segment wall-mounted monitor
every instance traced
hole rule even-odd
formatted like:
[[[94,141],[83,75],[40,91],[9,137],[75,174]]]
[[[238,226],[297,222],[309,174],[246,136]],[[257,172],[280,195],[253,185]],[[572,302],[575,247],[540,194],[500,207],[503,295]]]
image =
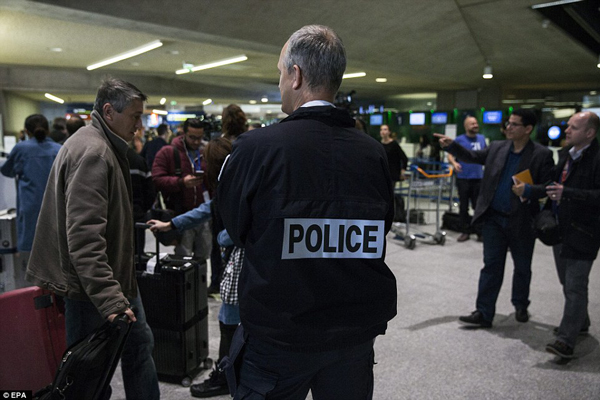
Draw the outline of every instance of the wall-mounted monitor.
[[[448,118],[448,114],[445,112],[436,112],[431,114],[431,123],[434,125],[442,125],[447,124]]]
[[[374,114],[370,115],[370,125],[373,126],[379,126],[383,124],[383,115],[381,114]]]
[[[409,123],[411,125],[425,125],[425,113],[421,112],[415,112],[417,113],[412,113],[410,114]]]
[[[502,111],[484,111],[483,114],[483,123],[488,124],[501,124],[502,122]]]

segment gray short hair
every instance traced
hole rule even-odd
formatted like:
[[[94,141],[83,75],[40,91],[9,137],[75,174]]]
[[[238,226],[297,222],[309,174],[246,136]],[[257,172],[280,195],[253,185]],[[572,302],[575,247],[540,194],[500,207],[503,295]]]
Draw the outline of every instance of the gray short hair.
[[[298,66],[311,89],[324,89],[331,93],[335,94],[341,85],[342,77],[346,67],[346,57],[344,45],[338,35],[329,27],[318,25],[307,25],[292,34],[288,42],[288,46],[282,60],[283,65],[291,74],[294,64]]]
[[[147,100],[147,96],[131,83],[115,78],[110,78],[102,82],[102,83],[98,90],[94,106],[94,110],[95,110],[102,115],[103,104],[110,103],[116,111],[120,113],[135,100],[138,99],[143,102]]]

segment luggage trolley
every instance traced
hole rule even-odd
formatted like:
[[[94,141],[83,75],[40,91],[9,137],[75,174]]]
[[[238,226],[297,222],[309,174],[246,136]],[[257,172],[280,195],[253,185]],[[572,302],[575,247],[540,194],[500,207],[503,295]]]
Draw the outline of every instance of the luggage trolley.
[[[435,244],[444,245],[446,238],[446,232],[440,229],[440,204],[442,200],[442,193],[445,187],[449,185],[448,178],[452,178],[453,170],[445,163],[441,163],[437,162],[434,164],[443,166],[440,170],[430,171],[426,171],[416,164],[412,164],[410,168],[411,172],[409,182],[406,205],[406,223],[397,222],[393,223],[391,230],[396,236],[396,239],[403,240],[405,247],[411,250],[415,248],[417,240],[427,244]],[[412,197],[415,201],[415,207],[419,198],[430,198],[435,200],[435,210],[427,209],[421,211],[436,211],[436,230],[434,234],[427,233],[415,229],[411,229],[410,214],[410,200]]]

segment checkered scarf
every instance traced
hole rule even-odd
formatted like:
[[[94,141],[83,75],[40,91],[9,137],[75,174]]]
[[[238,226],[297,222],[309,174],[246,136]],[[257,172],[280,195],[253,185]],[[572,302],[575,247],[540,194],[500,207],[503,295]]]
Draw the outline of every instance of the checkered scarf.
[[[242,267],[245,252],[243,248],[235,247],[231,253],[225,269],[223,275],[220,285],[220,294],[223,302],[232,305],[239,305],[238,290],[238,282]]]

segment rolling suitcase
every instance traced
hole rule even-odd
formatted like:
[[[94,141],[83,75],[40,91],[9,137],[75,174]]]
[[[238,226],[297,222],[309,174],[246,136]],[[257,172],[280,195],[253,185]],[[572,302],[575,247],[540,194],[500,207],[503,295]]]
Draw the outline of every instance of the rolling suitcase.
[[[50,292],[38,287],[27,287],[0,294],[0,314],[2,318],[0,325],[0,388],[14,390],[30,390],[34,392],[45,386],[52,381],[66,347],[65,322],[64,309],[62,300]]]
[[[41,400],[102,400],[107,397],[109,385],[118,363],[133,322],[129,323],[129,318],[124,314],[120,314],[112,322],[108,321],[94,331],[88,336],[70,346],[64,353],[52,384],[34,394],[34,399]]]
[[[208,326],[207,277],[206,264],[187,256],[169,255],[157,261],[153,273],[143,270],[148,257],[144,258],[139,248],[137,272],[138,285],[145,310],[147,321],[153,332],[155,342],[153,355],[159,379],[168,382],[179,382],[185,386],[189,386],[193,378],[204,368],[210,368],[210,361],[208,357]],[[149,225],[137,223],[136,228],[146,229]],[[155,254],[159,254],[158,239]]]

